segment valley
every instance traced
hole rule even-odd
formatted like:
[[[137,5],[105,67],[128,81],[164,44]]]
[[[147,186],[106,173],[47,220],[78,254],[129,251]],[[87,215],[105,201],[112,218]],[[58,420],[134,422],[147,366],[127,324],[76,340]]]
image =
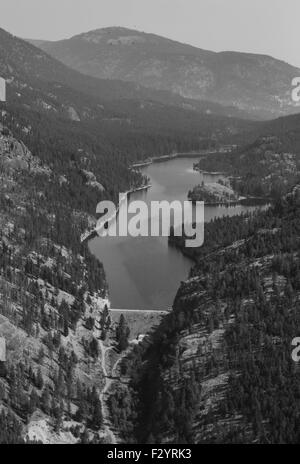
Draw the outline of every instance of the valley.
[[[298,329],[299,277],[299,186],[278,205],[265,212],[231,218],[219,218],[207,225],[207,232],[210,238],[203,247],[195,251],[194,259],[196,263],[188,280],[182,284],[176,297],[172,312],[164,319],[154,335],[153,342],[149,347],[141,348],[134,358],[127,361],[126,371],[131,373],[131,407],[136,408],[140,415],[135,433],[138,442],[171,444],[179,441],[186,443],[291,443],[297,441],[297,412],[295,408],[298,396],[297,384],[299,372],[291,358],[291,341]],[[124,438],[132,427],[130,416],[123,429]],[[287,409],[290,415],[289,422],[282,420]],[[283,405],[281,411],[273,407],[278,402]],[[276,383],[279,375],[281,384]]]
[[[0,28],[0,74],[6,81],[7,98],[0,106],[0,444],[124,444],[299,443],[299,370],[291,355],[291,341],[299,335],[300,266],[299,262],[300,212],[300,109],[290,101],[289,82],[300,70],[271,56],[232,52],[211,52],[153,35],[122,28],[104,28],[56,42],[22,40]],[[99,202],[109,200],[117,204],[120,192],[125,192],[129,202],[142,199],[148,207],[152,201],[205,200],[205,239],[202,247],[186,248],[184,235],[178,238],[170,229],[169,237],[98,237],[95,232],[99,224],[96,209]],[[144,224],[160,218],[143,216]],[[111,221],[118,221],[117,211]]]
[[[175,248],[168,246],[168,237],[100,237],[96,237],[89,243],[90,251],[103,262],[108,282],[112,307],[121,308],[143,309],[147,310],[171,308],[180,282],[188,277],[192,262],[184,257]],[[147,225],[150,221],[157,222],[159,218],[150,210],[151,201],[171,201],[178,200],[182,202],[188,199],[188,190],[199,182],[205,182],[209,187],[217,176],[201,174],[193,169],[194,155],[191,159],[187,157],[164,160],[141,168],[140,173],[149,179],[151,188],[130,194],[129,201],[144,200],[149,207],[149,214],[143,216],[142,220]],[[229,207],[225,205],[221,206],[206,205],[205,210],[205,221],[208,222],[215,218],[225,215],[231,216],[252,211],[256,207],[238,205]],[[110,223],[110,227],[114,227],[114,221]]]
[[[196,107],[198,102],[205,103],[207,113],[215,114],[221,104],[228,115],[252,119],[268,119],[299,112],[299,107],[291,99],[291,83],[294,77],[299,75],[298,69],[270,56],[226,51],[218,53],[198,48],[155,35],[125,28],[112,27],[94,30],[63,40],[54,42],[40,41],[33,43],[63,63],[84,74],[98,78],[111,79],[118,79],[124,82],[133,82],[149,89],[171,92],[187,99],[186,106]]]

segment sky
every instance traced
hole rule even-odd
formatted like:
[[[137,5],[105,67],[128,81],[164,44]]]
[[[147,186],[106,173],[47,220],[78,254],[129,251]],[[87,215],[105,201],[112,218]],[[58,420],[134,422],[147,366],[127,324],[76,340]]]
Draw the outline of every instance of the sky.
[[[300,67],[300,0],[295,0],[0,0],[0,26],[18,37],[48,40],[58,40],[94,29],[112,26],[122,26],[153,33],[209,50],[217,51],[230,50],[267,54],[283,60]]]

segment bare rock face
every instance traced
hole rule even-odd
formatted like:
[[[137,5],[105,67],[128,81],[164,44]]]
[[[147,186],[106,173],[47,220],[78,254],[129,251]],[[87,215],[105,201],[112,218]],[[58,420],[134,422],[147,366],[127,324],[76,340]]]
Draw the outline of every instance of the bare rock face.
[[[72,121],[76,121],[79,122],[80,120],[80,118],[78,114],[74,108],[73,107],[69,107],[68,109],[68,113],[69,117]]]
[[[37,174],[37,173],[50,175],[51,171],[49,167],[42,164],[41,160],[30,152],[23,142],[15,139],[9,130],[0,124],[0,167],[3,172],[12,173],[18,171],[26,171]]]
[[[99,190],[101,192],[103,192],[105,189],[102,184],[98,182],[94,174],[94,173],[91,172],[86,170],[82,170],[82,172],[86,180],[87,185],[88,185]]]
[[[293,78],[300,75],[300,70],[286,63],[267,56],[246,53],[228,52],[214,53],[154,35],[122,28],[104,28],[79,35],[67,40],[55,42],[33,42],[37,45],[65,64],[85,74],[95,77],[109,79],[118,79],[132,82],[158,90],[166,90],[174,92],[186,98],[216,102],[250,112],[255,117],[270,118],[300,111],[291,98],[291,83]]]

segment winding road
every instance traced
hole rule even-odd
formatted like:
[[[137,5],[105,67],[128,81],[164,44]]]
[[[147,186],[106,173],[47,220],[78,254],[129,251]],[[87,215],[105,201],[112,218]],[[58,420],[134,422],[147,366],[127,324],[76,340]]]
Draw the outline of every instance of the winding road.
[[[128,352],[123,352],[121,356],[117,360],[113,366],[111,371],[111,375],[108,374],[107,369],[106,358],[106,354],[110,351],[114,350],[114,346],[105,347],[101,339],[99,341],[101,352],[101,357],[102,367],[105,378],[105,383],[104,387],[99,396],[100,401],[102,406],[102,410],[105,436],[109,437],[110,444],[117,444],[118,440],[112,428],[110,417],[110,413],[109,409],[107,405],[107,401],[105,397],[112,384],[114,375],[116,374],[116,370],[119,364]]]
[[[99,342],[101,349],[101,357],[102,367],[105,378],[105,383],[104,387],[99,396],[102,407],[103,420],[104,428],[105,435],[109,438],[111,444],[117,444],[117,438],[111,427],[110,418],[110,414],[105,397],[105,396],[111,385],[112,381],[109,377],[107,372],[106,363],[106,354],[109,350],[113,350],[113,347],[105,347],[101,339]]]

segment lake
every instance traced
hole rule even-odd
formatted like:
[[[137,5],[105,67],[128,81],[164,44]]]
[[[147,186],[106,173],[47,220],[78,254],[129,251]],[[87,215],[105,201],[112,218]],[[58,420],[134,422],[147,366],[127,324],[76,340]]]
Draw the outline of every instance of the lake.
[[[97,237],[89,242],[90,251],[103,263],[109,287],[109,295],[112,308],[161,310],[171,308],[181,281],[186,280],[193,263],[178,250],[173,247],[168,247],[168,237],[107,237],[103,238]],[[129,202],[136,200],[143,200],[150,206],[151,201],[166,200],[171,201],[175,200],[186,201],[188,192],[197,184],[215,182],[223,176],[217,175],[203,174],[193,170],[193,165],[197,160],[193,158],[178,158],[167,161],[157,163],[141,168],[142,173],[149,177],[152,187],[148,190],[136,192],[130,195]],[[231,216],[253,210],[257,207],[237,205],[232,207],[220,206],[205,206],[205,222],[224,215]],[[144,217],[145,221],[149,221],[149,217]]]

